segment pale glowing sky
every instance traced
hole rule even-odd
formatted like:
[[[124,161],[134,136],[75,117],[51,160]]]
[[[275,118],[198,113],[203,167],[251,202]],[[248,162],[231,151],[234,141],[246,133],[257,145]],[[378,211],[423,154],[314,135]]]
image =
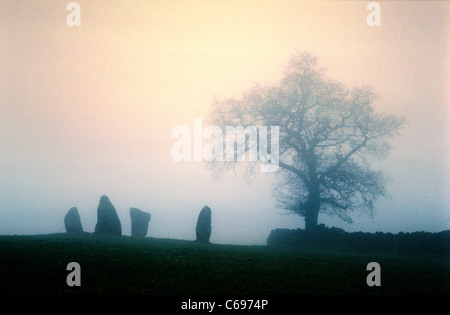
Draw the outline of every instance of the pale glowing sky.
[[[393,142],[394,148],[388,158],[375,164],[393,178],[388,188],[393,198],[378,202],[374,220],[355,213],[352,225],[320,215],[318,221],[353,231],[439,231],[450,228],[449,98],[450,6],[449,2],[409,1],[381,2],[381,27],[369,27],[366,23],[368,1],[216,1],[78,1],[81,7],[81,27],[69,27],[66,23],[68,1],[0,0],[0,234],[28,234],[64,232],[63,217],[72,206],[78,207],[84,229],[91,232],[95,228],[97,207],[101,195],[106,194],[117,209],[125,235],[130,235],[129,207],[137,207],[152,214],[148,236],[194,239],[197,215],[204,205],[210,206],[213,214],[212,243],[264,244],[271,230],[278,227],[295,228],[304,226],[303,219],[276,209],[276,202],[271,196],[271,175],[259,175],[249,183],[229,172],[222,182],[212,181],[212,175],[201,162],[174,162],[171,157],[171,129],[178,125],[193,127],[194,117],[207,119],[213,97],[238,97],[258,82],[269,83],[279,79],[286,64],[296,50],[308,50],[317,55],[330,77],[349,86],[370,85],[383,97],[375,106],[377,110],[406,116],[408,123]]]

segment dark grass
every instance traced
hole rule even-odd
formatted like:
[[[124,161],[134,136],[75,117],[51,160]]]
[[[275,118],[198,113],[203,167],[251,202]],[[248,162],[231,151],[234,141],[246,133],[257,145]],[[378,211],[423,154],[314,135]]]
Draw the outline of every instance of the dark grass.
[[[429,294],[450,295],[450,262],[448,257],[439,257],[411,254],[397,255],[382,253],[360,253],[353,251],[340,251],[312,249],[206,244],[183,240],[103,236],[88,233],[76,234],[58,234],[23,236],[0,236],[0,289],[3,294],[109,294],[192,295],[267,295],[330,294],[336,295],[373,294],[389,295]],[[373,260],[381,265],[381,287],[369,287],[366,283],[367,272],[366,267]],[[71,272],[66,270],[67,263],[77,261],[81,267],[81,287],[69,287],[66,283],[66,277]]]

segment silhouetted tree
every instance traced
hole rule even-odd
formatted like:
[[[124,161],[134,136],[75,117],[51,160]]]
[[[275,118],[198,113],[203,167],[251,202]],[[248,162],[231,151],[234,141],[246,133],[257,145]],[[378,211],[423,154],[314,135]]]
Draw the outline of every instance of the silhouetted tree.
[[[333,81],[326,77],[323,69],[318,67],[317,58],[308,52],[296,53],[290,61],[280,82],[271,86],[256,85],[240,99],[215,100],[212,107],[212,120],[216,126],[280,126],[279,137],[279,169],[275,174],[277,181],[274,187],[274,192],[281,208],[294,212],[305,218],[305,230],[312,230],[317,226],[319,212],[335,215],[344,221],[351,222],[348,212],[357,208],[369,210],[372,216],[375,199],[386,194],[386,179],[381,171],[371,170],[368,157],[382,158],[389,152],[389,140],[396,135],[404,120],[394,115],[379,114],[374,112],[372,105],[379,98],[369,86],[350,89],[338,82]],[[236,167],[236,161],[210,162],[210,167],[219,173]],[[246,169],[249,175],[254,175],[257,161],[248,163]]]

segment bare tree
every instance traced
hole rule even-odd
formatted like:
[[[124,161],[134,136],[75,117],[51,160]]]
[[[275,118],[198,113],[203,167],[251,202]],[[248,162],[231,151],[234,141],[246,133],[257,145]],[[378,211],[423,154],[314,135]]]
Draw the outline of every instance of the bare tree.
[[[280,82],[271,86],[257,85],[239,99],[216,100],[212,107],[212,119],[215,124],[221,126],[280,126],[279,135],[279,169],[276,173],[277,182],[274,187],[274,193],[281,208],[291,211],[305,218],[305,230],[312,230],[317,226],[319,212],[335,215],[344,221],[351,222],[348,212],[357,209],[367,209],[372,216],[375,199],[386,195],[386,179],[382,172],[371,169],[369,158],[383,158],[390,149],[389,140],[397,134],[399,128],[403,123],[403,118],[392,115],[374,113],[372,105],[379,98],[370,87],[366,86],[351,89],[326,77],[323,68],[318,67],[317,58],[308,52],[302,52],[296,54],[290,61]],[[236,167],[236,161],[212,162],[209,167],[219,172]],[[251,176],[255,171],[255,163],[248,163],[247,170]]]

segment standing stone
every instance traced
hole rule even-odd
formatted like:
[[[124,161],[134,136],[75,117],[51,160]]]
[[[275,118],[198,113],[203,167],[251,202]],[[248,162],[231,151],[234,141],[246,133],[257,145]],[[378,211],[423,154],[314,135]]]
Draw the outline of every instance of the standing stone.
[[[97,223],[95,227],[95,233],[103,234],[116,235],[121,236],[122,233],[120,220],[114,207],[107,196],[102,196],[98,207],[97,214]]]
[[[210,243],[209,242],[209,241],[211,233],[211,209],[207,206],[205,206],[201,211],[198,217],[196,228],[196,240],[200,242]]]
[[[148,230],[148,226],[151,218],[151,214],[143,211],[136,208],[130,208],[131,226],[131,236],[145,237],[147,234]]]
[[[64,222],[66,230],[66,232],[83,232],[83,229],[81,223],[80,216],[77,208],[73,206],[67,213],[64,218]]]

